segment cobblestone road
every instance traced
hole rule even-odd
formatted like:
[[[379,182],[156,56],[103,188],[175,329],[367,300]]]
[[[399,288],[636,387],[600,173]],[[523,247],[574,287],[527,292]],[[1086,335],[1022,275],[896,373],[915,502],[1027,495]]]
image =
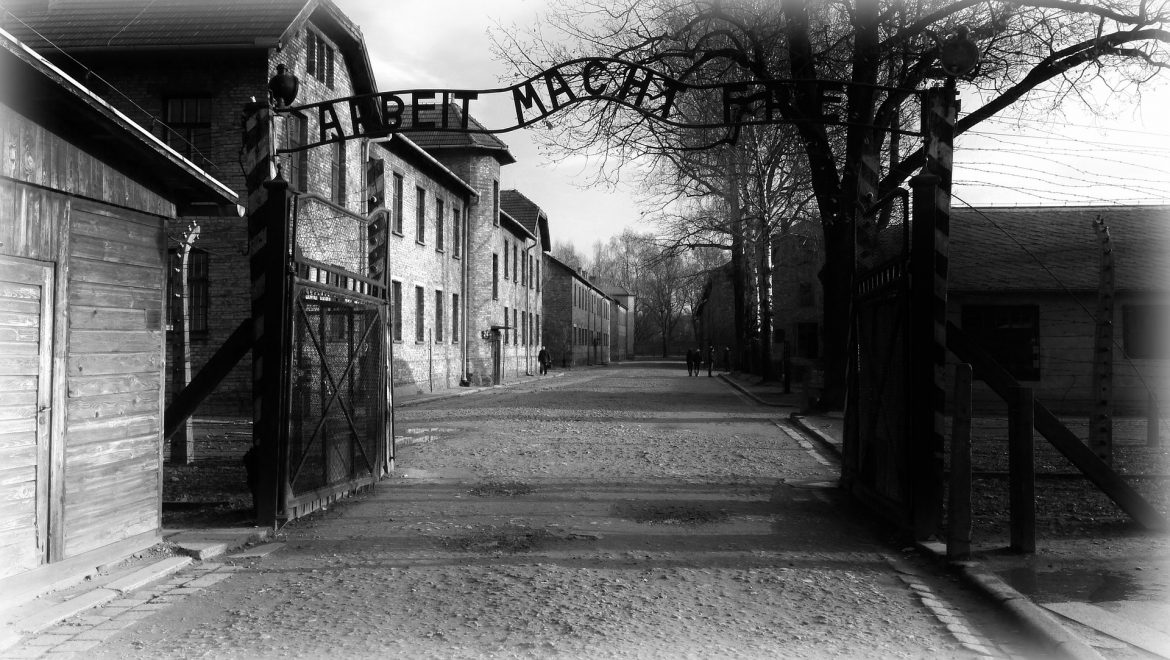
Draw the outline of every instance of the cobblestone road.
[[[63,623],[10,651],[19,657],[152,658],[168,657],[653,658],[959,658],[1031,655],[1007,622],[950,579],[891,545],[831,487],[838,470],[781,419],[781,411],[755,405],[717,378],[688,378],[682,370],[637,364],[574,373],[521,386],[400,409],[397,418],[401,443],[396,474],[369,493],[282,529],[285,549],[268,557],[204,563],[130,600]]]

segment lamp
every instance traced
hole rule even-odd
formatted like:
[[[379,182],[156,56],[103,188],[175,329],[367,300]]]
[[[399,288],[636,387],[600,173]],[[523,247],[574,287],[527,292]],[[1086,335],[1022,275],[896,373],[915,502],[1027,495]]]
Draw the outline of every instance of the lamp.
[[[270,80],[268,84],[268,90],[277,107],[283,107],[291,105],[296,97],[299,85],[299,80],[295,75],[286,72],[286,66],[283,64],[277,64],[277,73]]]

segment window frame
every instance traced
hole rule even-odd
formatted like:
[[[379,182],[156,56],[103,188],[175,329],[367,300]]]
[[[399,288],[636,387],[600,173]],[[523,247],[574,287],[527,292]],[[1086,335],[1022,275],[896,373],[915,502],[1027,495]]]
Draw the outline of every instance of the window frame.
[[[416,242],[425,246],[426,214],[426,189],[416,185]]]
[[[425,304],[426,300],[425,287],[416,284],[415,289],[416,293],[415,300],[415,339],[416,343],[425,343],[426,339],[425,334]]]
[[[403,295],[402,282],[398,280],[391,280],[391,338],[393,342],[399,343],[403,343]]]
[[[444,199],[436,195],[435,200],[436,219],[435,232],[435,248],[437,252],[445,252],[445,220],[446,212]]]
[[[393,172],[392,176],[393,178],[394,196],[391,232],[400,236],[404,236],[404,228],[403,223],[404,217],[404,188],[405,178],[402,172]]]
[[[440,289],[436,289],[434,297],[435,302],[434,321],[434,343],[439,344],[444,343],[444,334],[445,328],[444,313],[445,293]]]

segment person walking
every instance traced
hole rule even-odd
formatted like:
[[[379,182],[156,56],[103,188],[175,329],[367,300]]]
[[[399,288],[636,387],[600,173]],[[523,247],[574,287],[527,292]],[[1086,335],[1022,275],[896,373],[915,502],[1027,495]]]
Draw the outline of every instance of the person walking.
[[[713,376],[713,371],[715,355],[715,351],[713,343],[709,343],[706,356],[707,360],[708,376],[711,377]]]
[[[546,375],[549,367],[551,365],[552,359],[550,354],[544,346],[542,346],[538,354],[538,360],[540,367],[540,375]]]
[[[686,354],[686,364],[688,372],[688,377],[693,375],[694,365],[694,350],[689,348],[688,347]]]

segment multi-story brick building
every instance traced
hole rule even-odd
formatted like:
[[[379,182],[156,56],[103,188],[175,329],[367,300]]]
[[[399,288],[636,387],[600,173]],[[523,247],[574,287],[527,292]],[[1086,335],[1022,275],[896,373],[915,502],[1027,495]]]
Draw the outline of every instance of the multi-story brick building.
[[[472,199],[467,215],[465,266],[467,270],[466,313],[465,381],[474,385],[498,383],[511,377],[535,372],[539,344],[543,294],[540,284],[540,255],[549,247],[547,217],[528,200],[514,191],[501,191],[501,167],[515,161],[505,144],[493,135],[478,133],[449,133],[434,131],[412,133],[412,140],[475,189],[478,196]],[[456,123],[462,119],[461,108],[452,104],[448,109]],[[483,126],[469,116],[468,125],[474,130],[482,130]],[[432,119],[427,113],[439,113],[439,108],[421,112],[423,119]]]
[[[611,336],[611,361],[621,361],[633,359],[635,354],[634,347],[634,329],[636,296],[624,287],[619,285],[605,285],[601,288],[612,301],[610,330]]]
[[[555,365],[567,366],[609,364],[611,357],[611,321],[613,300],[584,276],[546,252],[544,274],[545,345],[551,353]]]
[[[457,386],[465,379],[468,341],[466,314],[467,217],[470,208],[479,200],[475,189],[409,139],[400,135],[372,143],[370,153],[371,191],[374,205],[383,205],[390,213],[389,253],[392,357],[392,382],[396,394],[428,392]]]
[[[10,5],[0,19],[2,26],[79,80],[85,80],[112,105],[153,132],[172,147],[246,198],[241,161],[241,110],[246,102],[267,97],[267,84],[280,63],[299,78],[298,104],[373,92],[376,87],[360,30],[329,0],[241,0],[159,4],[148,0],[96,3],[81,0],[58,0]],[[186,213],[182,224],[171,226],[172,249],[191,219],[201,228],[189,262],[191,354],[196,371],[251,313],[246,221],[235,208],[209,207],[200,215]],[[295,192],[316,195],[324,206],[362,215],[367,211],[365,177],[366,144],[340,142],[280,157],[281,173]],[[204,411],[246,415],[251,409],[251,359],[245,356],[204,404]],[[319,131],[314,117],[290,115],[276,119],[276,147],[302,145]],[[348,128],[350,117],[341,115],[340,120]]]

